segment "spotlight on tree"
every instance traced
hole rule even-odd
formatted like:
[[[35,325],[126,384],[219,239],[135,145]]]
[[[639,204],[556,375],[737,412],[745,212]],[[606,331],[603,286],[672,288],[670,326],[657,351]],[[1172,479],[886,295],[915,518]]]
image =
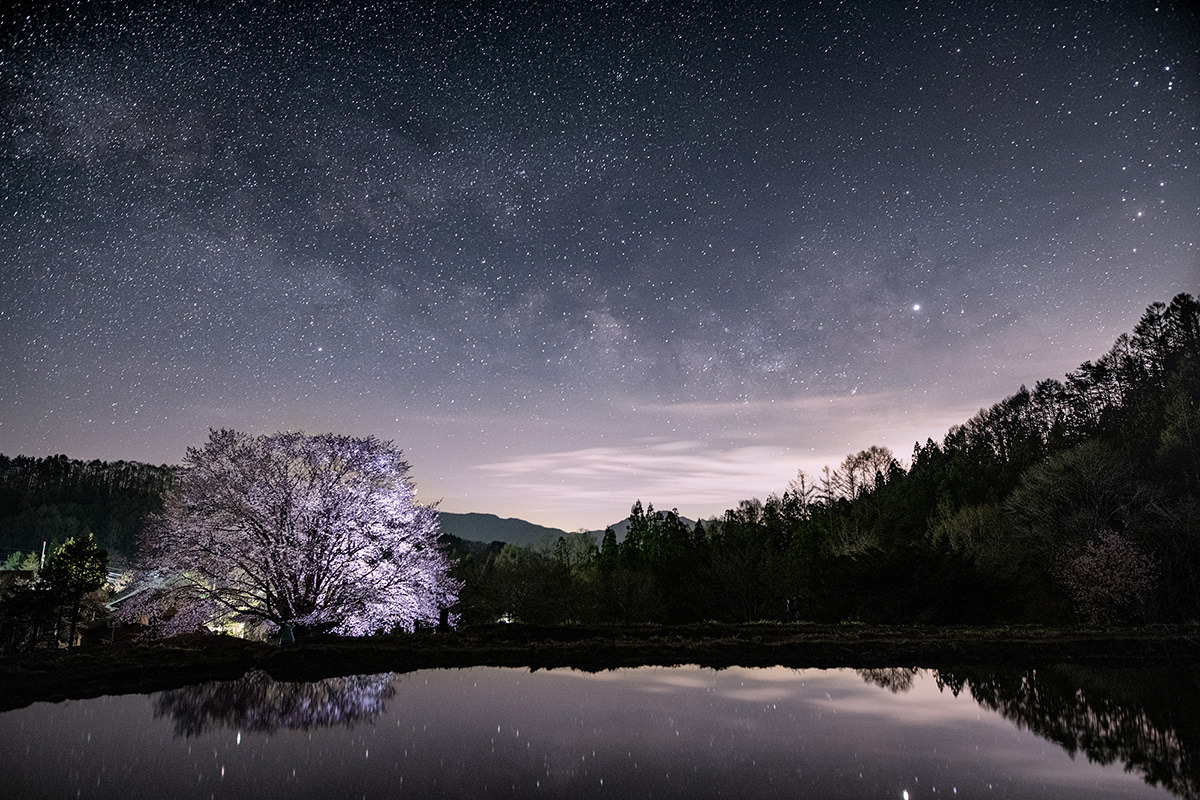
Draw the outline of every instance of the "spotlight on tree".
[[[439,526],[436,508],[417,504],[407,462],[391,443],[369,438],[293,433],[253,436],[230,430],[213,430],[203,448],[188,448],[179,484],[167,496],[163,511],[151,519],[142,537],[140,571],[157,588],[132,595],[121,607],[120,616],[128,620],[150,619],[152,629],[167,636],[234,618],[303,630],[327,630],[340,635],[360,635],[436,624],[457,599],[458,583],[448,575],[449,560],[437,541]]]

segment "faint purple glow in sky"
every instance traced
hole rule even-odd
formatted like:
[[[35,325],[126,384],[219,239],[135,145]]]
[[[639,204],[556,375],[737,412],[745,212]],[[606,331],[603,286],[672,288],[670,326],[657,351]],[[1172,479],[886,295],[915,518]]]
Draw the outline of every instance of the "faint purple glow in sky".
[[[699,518],[784,487],[799,467],[814,472],[874,443],[900,454],[1015,390],[1099,356],[1153,301],[1200,289],[1200,109],[1197,17],[1182,4],[938,3],[911,10],[880,1],[851,14],[833,4],[760,3],[679,11],[670,4],[481,4],[471,8],[309,6],[291,13],[244,4],[57,3],[57,11],[1,11],[0,229],[0,452],[175,463],[213,427],[374,434],[407,450],[423,499],[573,529],[620,520],[636,497]]]

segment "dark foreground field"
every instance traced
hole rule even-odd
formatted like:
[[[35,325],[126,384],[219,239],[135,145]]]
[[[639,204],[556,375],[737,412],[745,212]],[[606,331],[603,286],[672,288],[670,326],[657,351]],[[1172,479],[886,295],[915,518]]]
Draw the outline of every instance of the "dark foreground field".
[[[262,669],[279,681],[304,681],[344,675],[477,666],[503,666],[535,669],[572,668],[594,671],[637,666],[694,664],[715,668],[735,666],[840,667],[936,666],[1064,663],[1120,664],[1165,662],[1200,663],[1200,626],[1160,626],[1116,629],[962,628],[788,625],[711,625],[673,627],[543,627],[520,625],[478,627],[446,633],[423,633],[355,639],[317,638],[283,646],[220,636],[192,636],[144,644],[111,644],[73,650],[44,651],[0,659],[0,711],[36,702],[163,690],[209,680],[235,680],[251,669]]]

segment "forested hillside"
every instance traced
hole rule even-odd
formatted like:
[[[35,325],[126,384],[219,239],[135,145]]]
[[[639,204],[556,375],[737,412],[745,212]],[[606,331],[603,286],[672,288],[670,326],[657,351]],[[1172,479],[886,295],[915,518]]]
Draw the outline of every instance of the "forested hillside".
[[[1081,621],[1094,623],[1197,619],[1200,605],[1200,303],[1182,293],[1167,304],[1150,305],[1132,333],[1120,336],[1109,352],[1060,379],[1048,379],[1018,391],[948,431],[942,442],[917,443],[907,468],[886,448],[870,447],[817,476],[800,474],[785,493],[742,502],[720,519],[688,527],[674,515],[653,515],[635,503],[630,534],[621,544],[609,535],[599,548],[578,536],[564,537],[555,549],[506,547],[500,553],[468,558],[462,563],[464,620],[511,618],[540,622],[593,621],[787,620],[909,622]]]
[[[135,553],[138,533],[147,514],[161,507],[162,495],[173,479],[172,468],[125,461],[112,462],[72,460],[63,455],[41,458],[0,456],[0,561],[18,560],[21,552],[41,552],[44,541],[48,552],[68,539],[93,533],[98,544],[112,555],[130,557]]]

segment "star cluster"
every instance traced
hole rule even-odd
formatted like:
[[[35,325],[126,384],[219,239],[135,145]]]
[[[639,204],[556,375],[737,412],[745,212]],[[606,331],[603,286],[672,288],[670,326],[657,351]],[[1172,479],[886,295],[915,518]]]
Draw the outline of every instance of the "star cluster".
[[[1200,288],[1199,23],[1182,4],[921,3],[633,3],[319,4],[82,2],[4,11],[0,56],[0,452],[175,463],[213,427],[378,434],[407,450],[424,499],[571,528],[602,526],[622,516],[636,496],[699,517],[784,486],[799,466],[812,470],[874,443],[900,454],[1017,388],[1101,354],[1150,302]]]

